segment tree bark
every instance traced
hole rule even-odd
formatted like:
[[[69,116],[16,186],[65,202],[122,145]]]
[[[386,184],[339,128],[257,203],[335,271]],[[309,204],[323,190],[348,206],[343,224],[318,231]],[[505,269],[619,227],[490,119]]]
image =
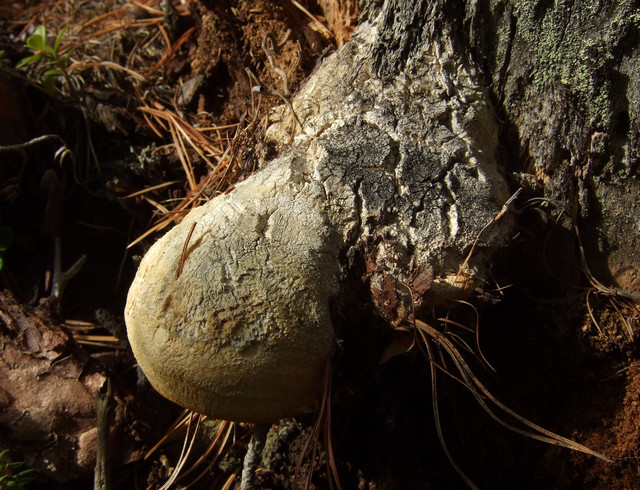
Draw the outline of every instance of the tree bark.
[[[640,223],[638,168],[640,123],[640,90],[638,56],[639,3],[635,1],[563,2],[527,1],[465,1],[405,2],[399,1],[384,2],[382,20],[390,27],[377,43],[372,56],[377,72],[384,77],[404,68],[403,58],[384,56],[386,46],[399,46],[402,53],[412,53],[420,43],[450,43],[457,55],[467,58],[483,75],[489,97],[501,122],[499,139],[501,151],[500,166],[512,187],[523,186],[530,195],[541,195],[560,202],[579,226],[587,243],[592,266],[605,281],[627,289],[640,289],[637,255]],[[416,17],[426,21],[422,30],[416,28]],[[369,2],[371,18],[377,2]]]

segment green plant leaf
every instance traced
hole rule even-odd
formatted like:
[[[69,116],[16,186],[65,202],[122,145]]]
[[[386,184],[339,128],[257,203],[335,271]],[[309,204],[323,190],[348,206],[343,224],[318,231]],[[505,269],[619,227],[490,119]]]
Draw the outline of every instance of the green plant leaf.
[[[52,77],[61,76],[62,74],[62,72],[58,69],[49,69],[51,70],[47,70],[44,74],[45,77]]]
[[[44,25],[40,25],[35,30],[34,34],[27,39],[26,43],[28,47],[35,51],[42,51],[46,50],[46,29]]]
[[[66,27],[65,26],[60,32],[56,38],[53,48],[53,53],[56,57],[58,55],[58,51],[61,44],[63,35],[66,29]]]
[[[53,47],[48,45],[45,45],[43,49],[43,50],[47,57],[51,59],[55,58],[56,55],[55,54]]]
[[[55,59],[50,61],[49,64],[54,66],[65,67],[67,66],[67,61],[65,58],[67,57],[63,57],[61,58],[59,57]]]
[[[19,68],[28,64],[32,64],[40,60],[43,56],[42,54],[37,54],[35,55],[29,56],[24,58],[17,63],[16,68]]]
[[[35,476],[37,473],[37,471],[33,469],[28,469],[22,471],[14,476],[14,479],[20,483],[20,484],[25,485],[30,482],[36,479]]]

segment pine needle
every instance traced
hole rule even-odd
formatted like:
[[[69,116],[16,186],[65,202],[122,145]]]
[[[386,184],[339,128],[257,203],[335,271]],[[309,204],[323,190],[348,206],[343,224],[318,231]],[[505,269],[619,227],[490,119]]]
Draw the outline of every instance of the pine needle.
[[[532,422],[516,413],[497,400],[479,380],[472,371],[456,348],[446,336],[426,323],[416,319],[415,324],[417,328],[425,334],[444,350],[453,362],[465,385],[485,412],[501,425],[516,433],[550,444],[563,447],[594,456],[608,462],[613,462],[608,457],[571,440],[554,433]],[[527,429],[517,427],[495,414],[487,403],[485,399],[505,414],[510,416]]]

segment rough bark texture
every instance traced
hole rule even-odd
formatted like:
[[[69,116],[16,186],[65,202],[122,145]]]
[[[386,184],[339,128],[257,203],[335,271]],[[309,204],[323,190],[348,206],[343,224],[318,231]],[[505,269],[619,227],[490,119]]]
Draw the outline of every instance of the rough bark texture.
[[[488,93],[502,122],[500,138],[503,155],[500,163],[512,184],[561,202],[572,217],[580,220],[585,237],[601,237],[588,243],[599,273],[624,288],[639,289],[640,283],[637,268],[630,266],[630,259],[638,263],[637,249],[640,226],[638,170],[640,122],[640,83],[638,76],[640,5],[636,0],[574,2],[524,1],[518,2],[445,0],[430,2],[407,2],[396,0],[384,2],[366,2],[371,17],[382,7],[385,30],[372,51],[373,66],[382,77],[389,77],[404,69],[411,54],[424,45],[451,44],[458,55],[470,59],[488,84]]]
[[[446,0],[430,2],[393,1],[365,3],[368,18],[377,18],[380,34],[371,41],[369,55],[374,74],[388,82],[398,76],[410,76],[416,64],[440,72],[448,93],[443,95],[455,117],[462,112],[449,101],[464,82],[464,74],[456,72],[456,63],[463,63],[467,71],[474,74],[477,83],[486,82],[486,88],[481,95],[499,120],[499,166],[513,190],[522,185],[528,195],[540,195],[559,202],[580,227],[586,239],[592,263],[604,280],[628,289],[640,289],[637,252],[640,223],[638,168],[640,123],[640,83],[638,76],[640,29],[640,4],[636,1],[613,2],[475,1]],[[418,59],[423,50],[449,53],[436,63]],[[489,146],[492,136],[486,133],[478,136]],[[405,109],[406,105],[391,98],[391,105]],[[411,94],[410,104],[418,104],[419,94]],[[483,126],[475,122],[469,125],[476,130]],[[445,121],[450,114],[440,115]]]
[[[460,46],[466,46],[490,83],[492,98],[503,121],[501,142],[505,151],[504,166],[515,185],[522,185],[528,190],[562,202],[570,215],[580,222],[583,235],[588,238],[590,257],[602,278],[628,289],[640,289],[637,252],[640,223],[638,168],[640,123],[639,39],[640,23],[640,4],[636,1],[546,2],[542,1],[492,2],[465,2],[463,20],[452,28]]]

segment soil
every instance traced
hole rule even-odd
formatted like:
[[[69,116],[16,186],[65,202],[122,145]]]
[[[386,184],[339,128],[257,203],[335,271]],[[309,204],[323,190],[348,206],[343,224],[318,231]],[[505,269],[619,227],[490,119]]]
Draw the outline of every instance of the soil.
[[[172,423],[184,417],[183,410],[158,396],[137,373],[122,325],[123,302],[140,256],[158,236],[194,205],[229,190],[277,152],[260,138],[268,109],[285,102],[324,57],[346,41],[358,18],[355,2],[302,2],[314,19],[292,2],[258,1],[126,2],[122,0],[59,3],[18,0],[0,8],[0,180],[0,232],[10,235],[8,248],[1,252],[0,291],[0,449],[40,472],[30,488],[92,488],[97,435],[93,393],[113,384],[114,417],[110,420],[112,488],[159,488],[177,465],[187,424],[172,430]],[[491,282],[469,300],[479,312],[479,345],[496,372],[470,354],[467,360],[494,395],[521,416],[610,457],[613,463],[527,438],[500,426],[476,403],[465,388],[442,372],[437,375],[437,402],[443,436],[451,456],[468,477],[481,488],[637,488],[640,477],[640,350],[632,335],[639,335],[639,306],[590,291],[572,234],[553,220],[541,218],[544,209],[521,214],[519,239],[494,267]],[[407,335],[393,330],[382,316],[372,313],[384,299],[367,297],[365,265],[337,306],[345,334],[344,352],[334,360],[331,425],[333,451],[342,489],[465,488],[438,439],[429,362],[418,348],[406,353]],[[205,460],[181,485],[203,470],[203,477],[191,488],[239,488],[240,470],[252,427],[205,420],[183,472]],[[303,484],[309,473],[309,455],[302,457],[315,423],[315,414],[281,421],[272,427],[256,480],[256,488],[292,488],[299,463],[298,483]],[[33,62],[15,70],[18,61],[34,53],[24,46],[39,24],[46,24],[50,44],[64,28],[59,59],[71,55],[50,91],[43,90],[49,65]],[[475,326],[475,313],[467,307],[444,308],[419,314],[430,325],[445,328],[441,318]],[[310,486],[329,489],[326,442],[321,438]],[[57,298],[53,287],[61,281],[53,262],[57,250],[64,272],[83,256],[85,261]],[[386,363],[376,363],[384,350]]]

